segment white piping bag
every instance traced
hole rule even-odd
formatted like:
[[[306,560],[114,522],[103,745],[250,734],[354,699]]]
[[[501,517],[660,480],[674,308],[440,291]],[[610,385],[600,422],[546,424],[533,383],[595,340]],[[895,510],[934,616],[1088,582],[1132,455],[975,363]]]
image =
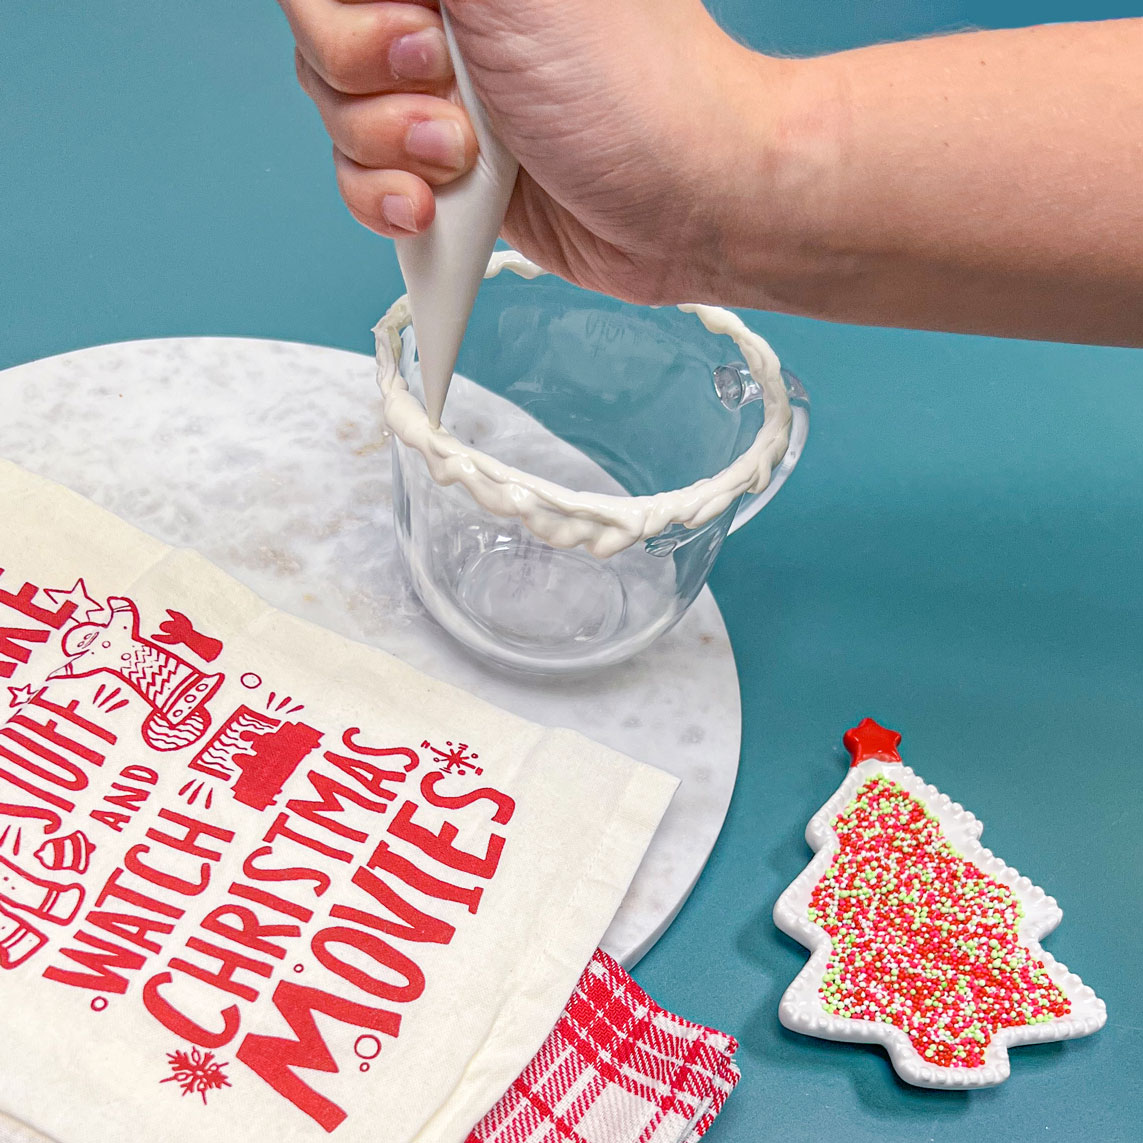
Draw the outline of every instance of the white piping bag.
[[[436,218],[422,234],[397,239],[396,249],[409,297],[426,397],[426,408],[433,426],[438,426],[469,317],[508,207],[520,165],[493,134],[486,111],[474,91],[442,3],[441,14],[461,100],[472,121],[480,148],[476,166],[471,172],[436,193]]]

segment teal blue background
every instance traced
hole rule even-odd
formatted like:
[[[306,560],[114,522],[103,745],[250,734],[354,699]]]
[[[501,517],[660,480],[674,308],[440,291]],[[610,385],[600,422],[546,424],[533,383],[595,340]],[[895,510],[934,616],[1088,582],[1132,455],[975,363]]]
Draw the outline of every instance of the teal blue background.
[[[743,771],[727,825],[708,871],[678,922],[637,971],[639,978],[666,1006],[739,1035],[744,1079],[711,1140],[1123,1140],[1143,1138],[1138,1082],[1143,1072],[1139,780],[1143,671],[1143,353],[850,328],[758,314],[754,321],[807,383],[815,403],[811,442],[800,472],[758,521],[728,544],[713,581],[739,660],[744,706]],[[391,246],[353,225],[336,196],[325,136],[294,83],[286,25],[270,1],[38,0],[0,5],[0,367],[94,343],[151,336],[221,334],[275,337],[368,350],[370,325],[399,288]],[[840,733],[866,713],[903,731],[906,760],[986,821],[985,844],[1059,897],[1066,919],[1046,945],[1099,991],[1110,1007],[1109,1027],[1092,1040],[1017,1050],[1012,1079],[998,1090],[951,1094],[916,1091],[897,1082],[881,1050],[833,1045],[783,1032],[775,1016],[778,998],[806,957],[770,923],[772,901],[809,860],[801,830],[843,776]],[[712,0],[735,34],[769,51],[815,52],[946,29],[1139,14],[1140,4],[889,0]]]

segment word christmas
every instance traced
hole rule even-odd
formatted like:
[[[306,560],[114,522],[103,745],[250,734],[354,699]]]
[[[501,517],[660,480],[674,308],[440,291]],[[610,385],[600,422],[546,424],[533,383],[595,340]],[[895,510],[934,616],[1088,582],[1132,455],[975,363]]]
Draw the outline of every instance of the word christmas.
[[[5,583],[0,568],[0,676],[10,683],[0,722],[0,973],[23,971],[90,998],[90,1010],[102,1013],[116,997],[136,994],[152,1020],[187,1046],[168,1054],[169,1080],[202,1097],[232,1086],[223,1049],[327,1132],[339,1127],[348,1113],[303,1074],[339,1071],[325,1016],[376,1045],[399,1038],[405,1013],[425,992],[432,971],[429,950],[450,945],[467,919],[477,916],[505,851],[516,806],[512,796],[475,780],[483,773],[466,745],[378,746],[354,726],[334,735],[303,720],[305,704],[272,690],[250,671],[228,682],[224,642],[199,630],[183,611],[167,610],[151,635],[131,598],[93,599],[82,579],[69,589]]]

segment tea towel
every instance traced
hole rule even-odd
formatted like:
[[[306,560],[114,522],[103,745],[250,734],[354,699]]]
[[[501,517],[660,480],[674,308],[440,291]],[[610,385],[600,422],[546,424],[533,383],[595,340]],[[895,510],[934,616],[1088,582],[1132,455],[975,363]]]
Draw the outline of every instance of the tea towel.
[[[539,728],[420,674],[391,658],[275,610],[193,553],[171,549],[62,488],[0,461],[0,1012],[0,1111],[63,1143],[216,1143],[218,1139],[384,1140],[388,1143],[461,1143],[544,1044],[623,896],[675,788],[674,779],[567,732]]]
[[[682,1020],[657,1006],[611,957],[599,950],[584,973],[559,1022],[535,1058],[499,1102],[472,1131],[466,1143],[695,1143],[705,1135],[741,1076],[733,1058],[738,1042],[721,1032]],[[42,1138],[0,1117],[0,1143],[35,1143]]]
[[[706,1133],[741,1077],[733,1058],[738,1042],[719,1031],[683,1020],[659,1007],[611,956],[597,950],[551,1036],[506,1095],[476,1127],[465,1143],[694,1143]]]

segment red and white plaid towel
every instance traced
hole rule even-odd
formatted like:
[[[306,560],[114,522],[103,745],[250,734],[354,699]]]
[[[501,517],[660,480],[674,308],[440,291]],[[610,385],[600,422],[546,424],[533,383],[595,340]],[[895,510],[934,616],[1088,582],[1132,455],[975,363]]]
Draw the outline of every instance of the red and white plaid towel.
[[[732,1058],[738,1046],[733,1037],[680,1018],[660,1008],[614,959],[600,951],[585,971],[556,1028],[508,1093],[475,1128],[465,1143],[693,1143],[706,1133],[741,1076]]]

